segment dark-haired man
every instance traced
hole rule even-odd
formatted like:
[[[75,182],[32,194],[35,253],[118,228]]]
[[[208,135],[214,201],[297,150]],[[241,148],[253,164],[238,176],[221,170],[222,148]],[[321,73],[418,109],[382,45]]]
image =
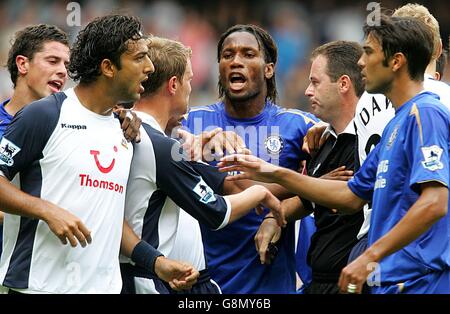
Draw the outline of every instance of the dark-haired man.
[[[237,25],[230,28],[222,34],[218,44],[217,57],[219,68],[219,90],[223,101],[209,106],[192,108],[185,123],[189,130],[195,134],[218,127],[226,131],[234,131],[244,139],[247,148],[262,158],[295,170],[299,169],[300,161],[307,158],[301,149],[302,140],[307,130],[316,120],[315,116],[296,110],[284,110],[275,104],[276,98],[275,67],[277,60],[277,48],[272,38],[265,30],[253,25]],[[258,254],[255,250],[254,237],[264,218],[251,212],[239,220],[218,231],[213,232],[202,226],[204,244],[211,276],[219,285],[224,293],[295,293],[296,285],[294,249],[294,224],[289,224],[284,230],[278,245],[278,253],[271,265],[262,265]]]
[[[365,38],[364,53],[359,62],[365,81],[367,91],[371,93],[382,93],[391,100],[396,112],[395,116],[385,128],[379,144],[369,155],[359,172],[347,183],[310,178],[266,163],[252,156],[230,156],[223,159],[224,164],[230,162],[236,165],[222,169],[228,171],[239,169],[246,172],[234,178],[249,178],[278,183],[301,196],[323,205],[336,208],[342,212],[353,213],[361,209],[366,202],[372,200],[373,204],[371,223],[368,239],[368,249],[342,270],[339,285],[342,292],[359,293],[366,279],[373,293],[450,293],[450,217],[448,213],[449,158],[450,140],[448,129],[450,122],[450,112],[439,100],[436,94],[424,91],[423,84],[425,70],[432,58],[433,35],[424,23],[416,19],[381,16],[379,25],[364,25]]]
[[[125,193],[133,147],[125,139],[118,120],[112,115],[112,108],[118,103],[138,100],[143,89],[142,83],[153,70],[153,66],[147,54],[147,40],[142,35],[142,24],[137,18],[119,15],[111,15],[95,19],[80,32],[71,55],[70,75],[80,83],[73,89],[44,98],[27,106],[16,115],[0,142],[0,207],[9,213],[5,219],[5,235],[9,236],[5,244],[0,266],[0,277],[2,285],[23,293],[120,293],[121,283],[118,258],[122,228]],[[21,191],[7,182],[20,172]],[[5,154],[6,147],[14,149],[11,154]],[[73,248],[61,246],[61,242],[65,244],[70,243]],[[114,27],[114,33],[104,32]],[[77,247],[78,241],[82,247]]]

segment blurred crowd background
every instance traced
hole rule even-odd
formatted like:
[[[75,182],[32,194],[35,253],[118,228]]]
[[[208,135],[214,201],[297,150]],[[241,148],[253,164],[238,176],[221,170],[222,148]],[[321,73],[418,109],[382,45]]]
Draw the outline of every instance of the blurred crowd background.
[[[312,49],[319,45],[332,40],[346,40],[363,41],[362,26],[370,12],[366,10],[369,1],[349,0],[344,1],[330,0],[324,1],[314,0],[310,1],[238,0],[203,1],[199,0],[181,1],[150,1],[128,0],[77,1],[81,9],[81,27],[67,25],[67,4],[71,1],[17,0],[2,0],[0,4],[0,62],[3,66],[0,70],[0,100],[7,98],[12,93],[12,84],[5,68],[10,41],[16,31],[30,24],[44,23],[55,24],[70,34],[72,43],[80,29],[95,17],[113,12],[129,13],[140,16],[144,23],[146,32],[178,40],[193,48],[192,62],[194,71],[193,90],[190,102],[192,106],[209,104],[218,100],[217,83],[218,74],[216,45],[220,34],[232,25],[240,23],[252,23],[261,26],[269,31],[276,41],[279,51],[279,59],[276,70],[279,93],[278,103],[285,107],[309,110],[309,104],[303,93],[309,83],[309,55]],[[439,22],[441,34],[445,47],[448,47],[450,28],[450,4],[448,0],[437,0],[433,1],[417,1],[426,6]],[[382,8],[394,9],[408,2],[393,0],[379,2]],[[447,65],[443,80],[450,83],[450,66]]]

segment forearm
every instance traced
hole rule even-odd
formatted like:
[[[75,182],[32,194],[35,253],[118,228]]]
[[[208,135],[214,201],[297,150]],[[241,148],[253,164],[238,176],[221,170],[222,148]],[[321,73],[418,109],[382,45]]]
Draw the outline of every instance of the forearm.
[[[291,192],[304,198],[321,205],[330,208],[336,208],[341,211],[339,212],[351,214],[360,210],[366,202],[354,194],[348,187],[346,181],[328,180],[315,178],[303,175],[288,169],[280,167],[279,166],[273,174],[273,178],[275,182],[281,185]]]
[[[260,204],[266,197],[268,193],[270,193],[267,189],[260,185],[254,185],[243,191],[239,193],[231,195],[225,196],[229,201],[231,205],[232,210],[230,216],[229,223],[230,223],[240,218],[246,214],[252,209]]]
[[[133,250],[140,241],[141,240],[134,232],[125,219],[124,218],[123,225],[122,237],[121,246],[121,254],[127,257],[131,257]]]
[[[44,221],[49,209],[45,201],[39,198],[35,197],[23,192],[12,184],[4,177],[0,175],[0,207],[3,212],[27,217],[41,219]]]
[[[364,254],[368,255],[372,260],[376,262],[406,246],[428,230],[434,223],[447,214],[448,194],[447,188],[442,186],[439,190],[421,196],[408,211],[406,215],[387,233],[373,244]]]
[[[267,183],[259,182],[251,180],[240,180],[236,181],[224,181],[224,194],[227,195],[235,194],[241,192],[250,187],[254,185],[261,185],[265,187],[276,197],[281,200],[283,200],[294,196],[294,194],[286,189],[286,188],[278,184],[272,183]]]

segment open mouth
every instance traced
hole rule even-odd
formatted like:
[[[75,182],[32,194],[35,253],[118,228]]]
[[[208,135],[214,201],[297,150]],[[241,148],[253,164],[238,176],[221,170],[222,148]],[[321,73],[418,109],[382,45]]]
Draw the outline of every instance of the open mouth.
[[[53,93],[60,92],[63,86],[63,82],[58,80],[51,80],[53,81],[49,81],[48,84]]]
[[[244,87],[247,80],[246,79],[244,75],[239,73],[232,73],[229,78],[230,86],[231,89],[234,90],[240,90]]]

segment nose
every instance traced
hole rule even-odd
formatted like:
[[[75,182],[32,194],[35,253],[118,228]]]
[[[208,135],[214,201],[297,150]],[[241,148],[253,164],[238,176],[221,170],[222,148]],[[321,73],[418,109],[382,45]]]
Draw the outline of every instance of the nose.
[[[363,54],[360,58],[357,63],[360,68],[363,69],[365,67],[364,56],[366,54]]]
[[[57,72],[56,74],[61,78],[66,78],[68,74],[67,73],[67,66],[64,62],[60,62],[58,67]]]
[[[230,66],[233,67],[243,67],[243,64],[242,59],[239,53],[236,53],[232,59],[231,62]]]
[[[312,83],[310,83],[305,91],[305,96],[309,97],[313,97],[314,93],[313,92],[313,88]]]
[[[150,59],[148,55],[145,58],[145,64],[144,73],[146,74],[150,74],[154,72],[155,70],[154,64],[153,63]]]

